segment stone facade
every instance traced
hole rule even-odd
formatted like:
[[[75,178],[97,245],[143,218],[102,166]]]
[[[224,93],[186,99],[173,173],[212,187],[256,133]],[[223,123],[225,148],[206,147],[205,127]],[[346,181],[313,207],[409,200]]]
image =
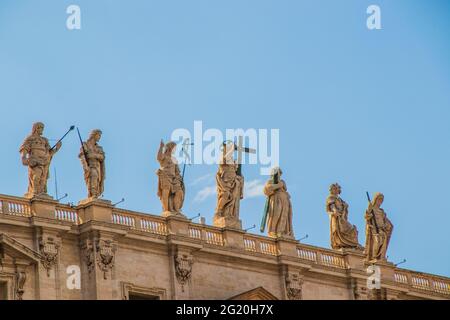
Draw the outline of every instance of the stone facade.
[[[331,250],[303,244],[291,239],[276,239],[250,234],[241,230],[216,227],[193,223],[182,216],[163,217],[117,209],[109,201],[95,199],[72,207],[50,200],[29,199],[0,195],[0,298],[15,299],[257,299],[340,299],[344,300],[381,299],[450,299],[450,279],[397,268],[390,262],[376,263],[381,271],[381,288],[367,289],[367,267],[364,255],[358,250]]]

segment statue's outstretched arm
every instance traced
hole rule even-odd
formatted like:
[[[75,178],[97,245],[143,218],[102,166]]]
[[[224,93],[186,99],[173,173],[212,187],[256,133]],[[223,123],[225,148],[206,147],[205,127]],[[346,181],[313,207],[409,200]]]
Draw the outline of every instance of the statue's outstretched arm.
[[[164,147],[164,143],[163,140],[161,140],[160,145],[157,156],[157,161],[161,162],[163,160],[164,156],[163,151]]]
[[[48,146],[47,146],[50,151],[50,152],[52,156],[57,153],[60,149],[62,145],[62,143],[60,140],[55,146],[55,148],[51,149],[49,144]]]

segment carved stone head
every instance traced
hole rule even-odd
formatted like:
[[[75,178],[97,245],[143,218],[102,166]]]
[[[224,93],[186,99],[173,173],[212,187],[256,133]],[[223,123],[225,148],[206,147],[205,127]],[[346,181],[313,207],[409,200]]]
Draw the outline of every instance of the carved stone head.
[[[278,174],[278,177],[281,177],[282,173],[282,171],[280,167],[274,167],[273,169],[272,167],[271,174],[272,178],[274,175]]]
[[[375,207],[379,208],[383,202],[384,200],[384,195],[381,193],[377,192],[374,197],[372,201],[372,205]]]
[[[330,185],[329,192],[330,190],[330,194],[337,196],[341,193],[341,186],[337,183],[333,183],[335,184]]]
[[[171,154],[175,151],[176,147],[177,146],[175,142],[171,141],[170,141],[165,144],[165,151],[167,154]]]
[[[91,131],[89,138],[89,140],[94,140],[96,143],[100,141],[102,135],[102,131],[98,129],[95,129]]]
[[[32,134],[35,134],[41,136],[43,133],[45,125],[41,122],[37,122],[33,124],[32,129]]]

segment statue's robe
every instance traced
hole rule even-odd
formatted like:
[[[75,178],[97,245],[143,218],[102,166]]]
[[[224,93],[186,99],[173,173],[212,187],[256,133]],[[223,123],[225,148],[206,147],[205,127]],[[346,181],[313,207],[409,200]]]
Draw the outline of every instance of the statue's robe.
[[[86,184],[88,188],[88,197],[92,197],[96,198],[102,195],[104,191],[104,181],[106,177],[105,162],[105,154],[102,147],[95,143],[95,144],[83,142],[84,151],[82,147],[80,150],[79,157],[81,160],[84,172],[84,176]],[[88,158],[87,163],[84,152],[85,151]]]
[[[346,202],[339,197],[334,195],[330,195],[326,201],[326,210],[329,215],[330,219],[330,240],[332,249],[353,248],[359,248],[360,246],[358,242],[358,232],[356,226],[348,222],[348,206]]]
[[[243,197],[244,178],[236,173],[238,165],[236,164],[220,164],[219,169],[216,175],[217,193],[216,217],[226,217],[239,218],[239,211],[240,201]]]
[[[368,261],[379,260],[385,260],[387,250],[392,233],[393,229],[393,225],[382,208],[373,207],[373,209],[371,212],[367,211],[365,215],[366,221],[366,236],[365,251]],[[374,219],[376,219],[376,227],[375,224]],[[378,232],[376,231],[378,226]]]
[[[29,178],[28,191],[28,195],[47,194],[47,181],[49,177],[49,167],[53,156],[57,149],[50,151],[51,148],[49,144],[48,139],[37,134],[31,134],[23,142],[19,150],[20,154],[27,153],[29,162],[28,166],[29,170],[28,178]]]
[[[183,181],[178,165],[173,160],[171,155],[161,154],[161,157],[157,159],[160,163],[160,167],[156,173],[158,177],[158,187],[157,194],[160,199],[162,199],[162,190],[169,190],[169,208],[171,212],[175,212],[174,200],[174,196],[177,192],[182,191],[182,197],[181,201],[180,208],[183,206],[184,198],[184,188]]]
[[[264,193],[268,198],[267,227],[269,236],[274,237],[287,237],[292,238],[294,237],[292,216],[293,218],[293,212],[289,194],[287,191],[286,183],[282,180],[279,181],[280,188],[276,188],[272,180],[269,180],[264,187]]]

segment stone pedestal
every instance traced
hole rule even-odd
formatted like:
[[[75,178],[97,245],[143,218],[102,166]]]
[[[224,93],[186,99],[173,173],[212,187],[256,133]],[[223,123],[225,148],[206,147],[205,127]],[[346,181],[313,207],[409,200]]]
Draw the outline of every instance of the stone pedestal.
[[[280,255],[294,257],[298,257],[297,251],[297,247],[299,243],[294,239],[292,238],[280,237],[276,239],[277,243],[278,251]]]
[[[365,256],[362,250],[354,249],[340,249],[343,255],[346,260],[347,264],[350,269],[359,270],[365,270]]]
[[[219,217],[215,216],[214,219],[213,225],[220,228],[229,228],[241,230],[242,229],[242,225],[241,220],[231,217]]]
[[[49,200],[53,200],[53,197],[45,193],[39,194],[40,195],[32,194],[27,192],[27,193],[24,194],[24,198],[31,199],[29,200],[34,199]]]
[[[173,212],[169,211],[165,211],[160,214],[164,217],[171,217],[173,216],[182,218],[186,218],[186,216],[180,212]]]
[[[386,261],[379,261],[375,263],[374,264],[374,265],[379,266],[381,270],[381,282],[382,284],[387,281],[392,283],[395,282],[394,278],[395,270],[395,266],[393,263]],[[366,264],[369,265],[371,264]]]
[[[89,198],[79,202],[78,206],[79,210],[80,217],[83,222],[86,222],[91,220],[108,222],[112,222],[112,212],[113,206],[110,200],[99,199]]]
[[[170,215],[166,217],[167,225],[168,230],[169,234],[176,235],[189,236],[189,220],[183,215]]]
[[[46,197],[38,196],[40,197],[35,197],[31,198],[31,209],[32,215],[45,218],[54,219],[55,217],[55,209],[58,202],[51,197],[50,196]]]
[[[224,228],[223,231],[223,235],[225,243],[225,246],[232,248],[244,250],[245,248],[244,243],[244,239],[243,235],[246,233],[244,231],[233,228]]]

